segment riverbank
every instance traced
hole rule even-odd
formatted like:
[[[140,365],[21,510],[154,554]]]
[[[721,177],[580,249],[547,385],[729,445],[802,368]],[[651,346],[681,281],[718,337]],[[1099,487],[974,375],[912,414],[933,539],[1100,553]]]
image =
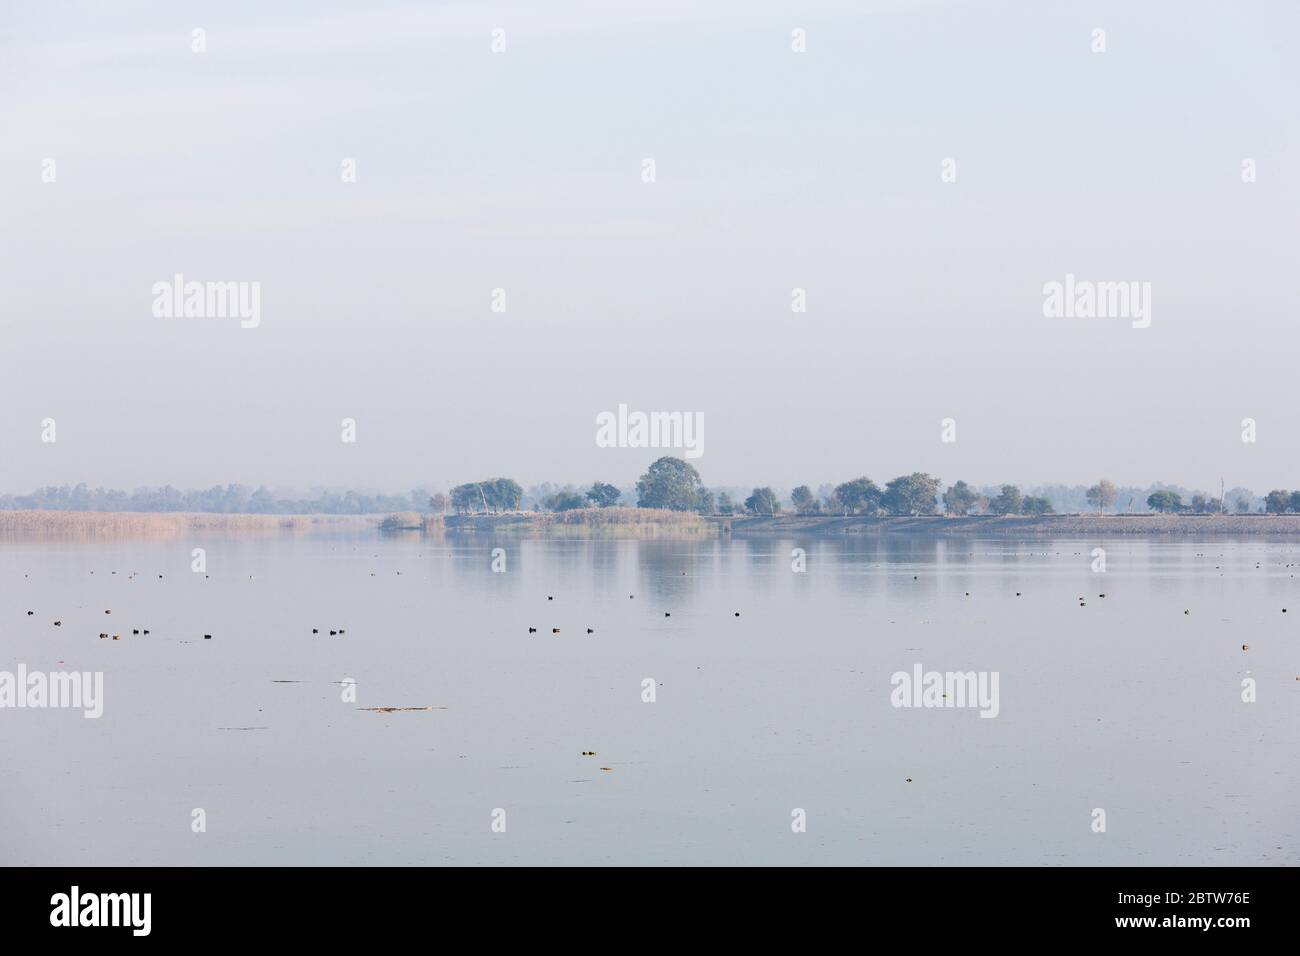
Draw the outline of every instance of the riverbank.
[[[559,513],[538,512],[468,515],[450,515],[443,518],[446,531],[454,533],[517,533],[575,537],[589,535],[640,537],[684,535],[689,536],[718,534],[719,528],[713,520],[692,513],[658,509],[626,507],[576,509]]]
[[[1300,515],[1136,515],[1084,514],[1035,516],[805,516],[790,514],[771,516],[705,516],[668,510],[614,507],[581,509],[558,513],[530,512],[466,515],[250,515],[203,513],[127,513],[51,511],[0,511],[0,539],[168,539],[197,534],[297,534],[344,531],[405,533],[508,534],[572,537],[658,537],[716,535],[753,536],[921,535],[1014,537],[1187,536],[1300,536]]]
[[[170,539],[188,535],[208,533],[227,534],[300,534],[315,531],[369,530],[379,527],[383,515],[260,515],[197,513],[94,512],[72,511],[24,510],[20,511],[0,511],[0,539],[69,539],[73,540],[154,539]]]
[[[1035,516],[986,515],[970,516],[802,516],[798,515],[710,517],[722,532],[737,535],[771,535],[916,534],[994,536],[1095,536],[1118,535],[1158,536],[1177,535],[1236,535],[1253,536],[1300,535],[1300,515],[1086,514]]]

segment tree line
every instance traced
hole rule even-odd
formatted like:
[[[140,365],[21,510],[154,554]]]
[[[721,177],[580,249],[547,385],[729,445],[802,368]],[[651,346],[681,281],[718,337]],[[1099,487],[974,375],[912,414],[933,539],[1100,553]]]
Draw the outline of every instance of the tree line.
[[[203,490],[180,490],[171,486],[139,488],[130,492],[82,484],[44,487],[26,495],[0,495],[0,510],[41,510],[255,514],[369,514],[432,510],[437,513],[496,513],[530,508],[551,511],[630,504],[715,515],[775,515],[785,512],[787,505],[771,486],[755,487],[750,495],[705,487],[696,468],[682,459],[667,456],[656,460],[626,493],[612,483],[596,480],[587,490],[543,485],[525,492],[519,483],[505,476],[461,484],[444,493],[418,488],[404,494],[323,491],[311,496],[277,494],[264,486],[219,485]],[[981,490],[959,480],[944,488],[938,478],[917,472],[893,478],[882,486],[864,476],[814,490],[806,483],[790,492],[789,507],[799,515],[908,515],[949,514],[1040,515],[1054,512],[1047,496],[1023,494],[1016,484]],[[1276,489],[1260,500],[1247,489],[1232,489],[1226,501],[1200,493],[1183,494],[1171,488],[1121,489],[1106,479],[1091,486],[1054,486],[1046,490],[1074,511],[1086,506],[1099,512],[1111,510],[1124,498],[1123,511],[1142,499],[1150,510],[1165,513],[1265,512],[1275,514],[1300,513],[1300,491]]]

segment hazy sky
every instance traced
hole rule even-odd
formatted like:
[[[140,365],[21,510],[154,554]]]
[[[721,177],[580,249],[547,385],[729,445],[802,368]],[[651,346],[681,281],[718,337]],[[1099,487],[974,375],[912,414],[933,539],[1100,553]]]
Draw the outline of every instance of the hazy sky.
[[[1195,486],[1300,486],[1296,379],[1300,218],[1300,8],[1289,0],[1253,3],[687,0],[483,3],[60,3],[4,0],[0,19],[0,492],[58,483],[414,487],[506,474],[524,483],[634,479],[658,451],[597,448],[595,415],[618,407],[703,413],[705,483],[788,485],[927,470],[951,482],[1178,482]],[[245,330],[237,318],[155,318],[151,287],[178,272],[193,280],[261,282],[261,325]],[[1044,318],[1043,284],[1066,277],[1151,282],[1151,327],[1116,318]],[[1258,420],[1258,443],[1240,441],[1242,418]],[[942,418],[957,420],[957,443],[940,442]],[[357,420],[356,444],[340,441],[342,418]],[[807,313],[791,312],[793,288],[807,289]],[[941,182],[941,161],[956,159],[957,182]],[[506,313],[491,312],[492,289],[506,289]],[[44,418],[57,420],[57,442],[40,441]],[[806,29],[807,52],[791,51],[793,29]],[[356,159],[357,182],[341,181],[343,159]],[[206,30],[206,53],[191,51],[193,29]],[[1258,181],[1242,183],[1243,159],[1255,160]],[[1105,29],[1106,52],[1092,53],[1093,29]],[[505,30],[506,52],[492,53],[493,29]],[[642,181],[643,159],[655,159],[656,182]]]

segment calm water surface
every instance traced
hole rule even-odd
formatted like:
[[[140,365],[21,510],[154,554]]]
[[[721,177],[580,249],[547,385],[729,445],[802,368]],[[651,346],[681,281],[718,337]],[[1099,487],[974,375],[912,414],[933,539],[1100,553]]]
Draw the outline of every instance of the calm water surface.
[[[209,864],[781,863],[798,864],[1297,864],[1300,826],[1300,544],[1293,541],[1028,541],[948,539],[597,541],[304,535],[300,537],[211,537],[180,542],[0,543],[0,669],[103,671],[104,716],[89,721],[77,710],[0,709],[0,861],[8,865]],[[972,709],[891,707],[891,675],[920,663],[926,670],[998,672],[1000,713],[992,720]],[[189,570],[194,546],[206,548],[208,577]],[[1090,571],[1097,544],[1107,547],[1107,573]],[[360,707],[445,707],[384,715]],[[794,547],[806,549],[807,572],[792,572]],[[191,832],[193,809],[206,811],[207,832]],[[1106,833],[1092,832],[1093,808],[1106,810]],[[791,832],[794,809],[806,811],[807,832]],[[506,833],[491,831],[494,809],[505,810]],[[1242,702],[1244,679],[1255,680],[1257,702]],[[505,549],[505,573],[491,571],[495,547]],[[654,680],[656,702],[642,702],[644,679]],[[356,702],[343,700],[347,678],[356,681]]]

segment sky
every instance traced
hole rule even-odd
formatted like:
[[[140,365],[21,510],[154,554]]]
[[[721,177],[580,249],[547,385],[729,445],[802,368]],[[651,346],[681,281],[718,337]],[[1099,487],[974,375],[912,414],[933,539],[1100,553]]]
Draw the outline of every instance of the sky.
[[[652,4],[557,0],[505,3],[64,3],[5,0],[0,26],[0,493],[51,484],[409,488],[508,475],[522,482],[630,483],[663,450],[597,446],[597,415],[619,407],[702,416],[703,454],[692,461],[708,484],[789,486],[922,471],[975,484],[1116,483],[1268,488],[1300,486],[1296,389],[1300,183],[1300,7],[1291,2],[950,2],[946,0],[659,0]],[[157,316],[154,287],[180,273],[188,280],[260,284],[257,327],[233,317]],[[1150,319],[1044,315],[1045,283],[1085,280],[1150,283]],[[1256,421],[1256,441],[1242,442],[1244,418]],[[793,289],[805,289],[806,311],[792,310]]]

